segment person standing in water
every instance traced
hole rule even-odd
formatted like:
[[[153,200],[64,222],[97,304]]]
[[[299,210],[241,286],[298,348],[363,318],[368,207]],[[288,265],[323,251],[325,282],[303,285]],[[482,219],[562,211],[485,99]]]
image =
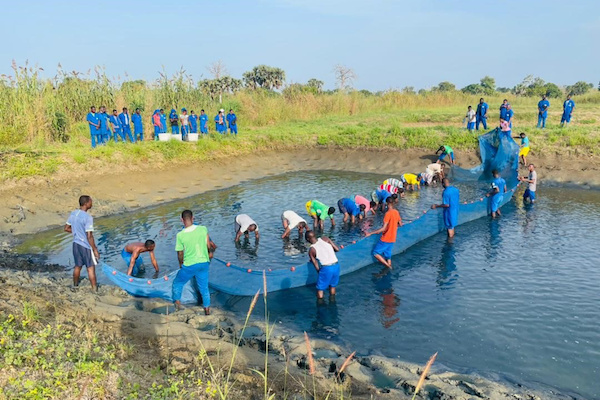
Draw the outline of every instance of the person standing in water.
[[[75,265],[73,272],[73,283],[75,287],[79,286],[81,270],[85,265],[92,288],[94,292],[98,289],[95,270],[95,267],[99,258],[99,254],[93,234],[94,229],[93,224],[93,217],[87,213],[92,208],[93,204],[92,197],[83,194],[79,199],[79,209],[72,212],[69,217],[64,227],[65,231],[73,234],[73,257]]]
[[[173,281],[172,292],[172,298],[177,309],[181,309],[181,298],[184,285],[193,278],[196,277],[196,286],[202,298],[205,315],[210,315],[210,294],[208,284],[210,262],[217,247],[210,239],[206,226],[194,225],[194,219],[192,211],[188,210],[184,210],[180,216],[185,228],[176,235],[176,245],[175,249],[177,253],[180,269]]]
[[[236,233],[235,242],[237,242],[241,237],[243,233],[247,239],[250,232],[254,232],[256,241],[260,239],[259,229],[257,224],[249,215],[245,214],[240,214],[235,217],[234,224],[234,229]]]
[[[157,273],[160,271],[154,254],[155,244],[154,240],[147,240],[144,242],[135,242],[127,244],[122,251],[121,255],[128,267],[127,275],[132,276],[137,276],[140,272],[143,261],[142,262],[141,254],[145,252],[149,252],[152,265]]]
[[[392,265],[391,259],[393,246],[396,241],[398,227],[402,227],[402,220],[398,210],[395,209],[395,199],[391,197],[386,198],[387,211],[384,217],[383,225],[380,229],[366,233],[366,237],[376,234],[382,234],[378,242],[373,249],[372,255],[381,263],[385,266],[391,269]]]
[[[284,230],[284,232],[281,237],[283,239],[287,238],[290,234],[293,229],[297,227],[299,234],[302,234],[303,230],[307,229],[307,225],[306,221],[295,212],[291,210],[287,210],[283,212],[281,217]]]
[[[328,217],[330,219],[332,227],[335,226],[334,213],[335,215],[335,207],[329,207],[322,203],[317,200],[311,200],[306,203],[307,212],[313,219],[313,224],[315,229],[318,227],[323,230],[324,226],[324,219]]]
[[[442,204],[432,204],[431,209],[443,208],[443,217],[444,225],[447,230],[448,236],[450,238],[454,237],[455,232],[455,228],[458,224],[459,202],[459,190],[455,187],[450,185],[450,182],[448,178],[443,178],[442,183],[444,190],[442,194]]]
[[[536,196],[537,178],[537,174],[534,164],[529,164],[529,172],[528,176],[519,177],[519,181],[528,183],[528,187],[525,191],[523,195],[524,202],[529,200],[532,204],[535,202]]]
[[[318,299],[323,299],[324,291],[328,289],[331,297],[335,296],[336,292],[336,288],[339,282],[340,270],[338,260],[335,254],[339,249],[337,245],[327,237],[324,236],[318,239],[313,231],[307,231],[305,234],[305,240],[311,244],[308,252],[310,260],[313,264],[318,274],[316,286]]]
[[[497,170],[493,170],[492,173],[494,178],[491,184],[491,189],[486,195],[486,197],[490,197],[490,205],[491,215],[493,219],[497,217],[501,216],[500,207],[504,197],[504,193],[508,192],[507,191],[506,181],[502,178]]]

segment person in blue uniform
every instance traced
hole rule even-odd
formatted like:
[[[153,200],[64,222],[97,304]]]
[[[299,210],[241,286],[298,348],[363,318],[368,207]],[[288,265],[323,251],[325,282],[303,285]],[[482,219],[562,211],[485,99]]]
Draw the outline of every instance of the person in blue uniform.
[[[479,104],[478,104],[476,112],[476,130],[479,130],[479,127],[480,123],[483,124],[483,128],[487,130],[487,112],[489,108],[488,104],[484,102],[484,98],[480,98]]]
[[[200,113],[199,119],[200,123],[200,132],[203,134],[208,134],[208,126],[207,121],[208,123],[208,117],[205,113],[205,111],[203,108]]]
[[[154,130],[154,140],[157,141],[159,140],[159,134],[163,129],[163,128],[160,116],[160,110],[156,109],[153,114],[151,120]]]
[[[344,198],[337,201],[339,212],[344,215],[343,220],[344,224],[349,219],[352,224],[356,222],[356,217],[360,220],[363,218],[366,207],[363,203],[359,205],[355,203],[354,199],[348,198]]]
[[[111,125],[113,133],[113,139],[115,143],[117,142],[119,137],[124,143],[125,139],[125,136],[124,136],[121,128],[119,119],[118,114],[116,109],[112,109],[112,114],[109,118],[109,121]]]
[[[110,140],[111,132],[109,126],[109,117],[106,111],[106,107],[101,105],[100,109],[100,114],[99,112],[98,116],[100,123],[100,132],[102,139],[102,143],[106,143]]]
[[[458,224],[459,204],[460,204],[459,195],[459,190],[455,187],[450,185],[449,178],[445,178],[441,181],[444,188],[442,195],[442,204],[432,204],[431,209],[443,208],[443,219],[444,225],[447,230],[449,239],[453,237],[455,233],[455,228]]]
[[[179,127],[179,118],[175,109],[171,109],[169,116],[169,120],[171,125],[171,133],[173,134],[177,134],[177,136],[180,132]]]
[[[91,106],[90,111],[87,115],[86,120],[88,123],[90,129],[91,143],[92,148],[95,148],[97,144],[101,144],[100,131],[100,122],[97,115],[95,106]]]
[[[493,178],[494,178],[491,184],[491,190],[485,196],[490,198],[489,204],[492,218],[501,217],[500,206],[504,198],[504,193],[508,192],[507,191],[506,181],[502,178],[497,170],[492,170]]]
[[[505,116],[505,120],[508,124],[511,129],[512,129],[513,118],[514,116],[514,112],[512,109],[512,108],[511,104],[507,104],[506,109]]]
[[[143,123],[140,109],[136,107],[135,113],[132,117],[132,121],[134,128],[134,135],[135,141],[140,140],[140,141],[144,141],[143,129]]]
[[[159,114],[161,125],[161,129],[160,133],[167,133],[167,118],[164,112],[164,109],[160,109],[160,116]]]
[[[237,135],[238,131],[237,126],[237,117],[235,113],[234,114],[232,109],[230,109],[228,114],[227,115],[227,120],[229,128],[231,134],[233,134]]]
[[[543,95],[541,100],[538,104],[538,121],[537,128],[545,128],[548,114],[548,108],[550,107],[550,103],[547,99],[547,95]]]
[[[131,119],[127,108],[123,108],[121,114],[119,114],[119,119],[123,137],[127,137],[130,141],[132,144],[134,141],[134,139],[132,135],[131,126]]]
[[[198,116],[192,109],[189,116],[190,133],[194,134],[198,134]]]
[[[507,108],[509,104],[507,99],[505,99],[504,98],[503,103],[500,107],[500,112],[499,119],[502,120],[506,120],[506,113],[508,109],[509,108]]]
[[[567,97],[567,98],[563,104],[563,112],[561,120],[561,126],[564,126],[569,124],[572,116],[572,114],[575,108],[575,104],[573,100],[572,101],[570,93]]]
[[[224,109],[220,109],[218,113],[215,117],[214,119],[215,123],[215,129],[217,133],[223,134],[227,133],[226,119],[224,113]]]

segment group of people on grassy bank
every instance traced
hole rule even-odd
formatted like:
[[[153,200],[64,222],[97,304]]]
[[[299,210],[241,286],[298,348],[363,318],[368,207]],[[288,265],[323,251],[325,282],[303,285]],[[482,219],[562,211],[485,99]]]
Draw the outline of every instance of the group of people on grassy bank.
[[[141,110],[136,108],[134,114],[130,116],[127,108],[123,108],[120,115],[116,109],[112,109],[112,113],[109,117],[105,106],[101,106],[98,113],[96,107],[92,106],[86,118],[90,131],[92,149],[98,145],[107,143],[112,140],[124,142],[128,140],[132,143],[139,141],[144,141],[144,125]],[[153,127],[153,140],[159,140],[159,134],[168,132],[169,126],[172,135],[180,135],[184,141],[189,134],[202,134],[206,135],[209,133],[208,118],[203,108],[198,116],[192,109],[188,115],[187,108],[182,108],[179,115],[176,109],[171,109],[170,114],[166,115],[164,109],[156,109],[153,113],[150,121]],[[216,133],[223,134],[229,133],[237,135],[238,131],[236,115],[231,108],[226,116],[224,109],[220,109],[214,119]]]
[[[484,100],[484,98],[480,98],[479,103],[475,111],[469,104],[465,118],[466,126],[469,131],[479,130],[479,126],[483,125],[483,129],[487,129],[487,123],[489,106]],[[499,114],[500,126],[506,128],[512,128],[514,113],[512,106],[505,98],[499,109]],[[538,120],[537,127],[543,129],[546,127],[546,123],[548,116],[548,111],[550,107],[550,103],[546,95],[542,95],[542,99],[538,102]],[[561,127],[568,125],[571,121],[572,115],[576,105],[569,94],[563,104],[563,111],[560,123]]]

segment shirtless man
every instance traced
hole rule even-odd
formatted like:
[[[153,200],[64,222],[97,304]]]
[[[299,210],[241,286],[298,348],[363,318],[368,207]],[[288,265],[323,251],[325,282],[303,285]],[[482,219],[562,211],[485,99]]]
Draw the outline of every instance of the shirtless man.
[[[152,265],[158,274],[159,268],[154,254],[155,244],[154,240],[147,240],[144,242],[135,242],[127,244],[122,251],[121,256],[128,266],[127,275],[134,276],[139,274],[142,263],[142,259],[140,255],[145,252],[149,252]]]

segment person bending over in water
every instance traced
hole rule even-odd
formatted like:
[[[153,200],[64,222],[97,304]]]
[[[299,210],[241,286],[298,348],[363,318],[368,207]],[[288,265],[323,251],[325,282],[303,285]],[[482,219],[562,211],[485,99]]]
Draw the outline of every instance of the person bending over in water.
[[[378,242],[375,246],[372,253],[377,260],[385,266],[391,269],[392,267],[391,258],[393,245],[396,241],[398,227],[402,226],[402,220],[400,214],[395,208],[396,200],[391,196],[386,199],[386,202],[388,209],[385,215],[382,228],[371,232],[366,232],[366,238],[374,234],[382,234]]]
[[[443,208],[443,219],[445,227],[447,230],[449,239],[453,237],[455,232],[455,228],[458,223],[459,201],[459,190],[451,185],[448,178],[445,178],[441,181],[444,188],[442,195],[442,204],[432,204],[431,209]]]
[[[366,218],[366,214],[370,211],[373,215],[377,213],[376,212],[375,208],[377,207],[377,202],[368,200],[367,198],[360,195],[356,195],[354,198],[355,203],[359,205],[359,206],[364,205],[365,207],[364,213]]]
[[[490,197],[490,206],[492,218],[496,218],[497,216],[501,216],[500,207],[501,202],[502,204],[504,193],[508,192],[505,180],[500,176],[498,170],[493,170],[492,173],[494,178],[491,184],[491,189],[486,195],[486,197]]]
[[[349,219],[352,224],[354,224],[356,220],[357,216],[359,220],[363,218],[363,214],[365,213],[366,206],[363,204],[359,205],[353,200],[349,198],[343,198],[338,201],[338,206],[340,213],[344,214],[343,220],[344,224]]]
[[[288,211],[284,211],[281,217],[283,227],[285,230],[281,237],[283,239],[288,237],[293,229],[297,227],[299,234],[302,234],[303,230],[307,229],[307,225],[306,221],[302,218],[295,212],[291,210],[286,210]]]
[[[313,222],[314,228],[320,227],[320,229],[324,229],[324,218],[330,218],[332,227],[335,226],[334,215],[335,211],[335,207],[329,207],[322,203],[316,200],[311,200],[306,203],[306,208],[309,215],[313,218]]]
[[[247,239],[250,232],[254,232],[256,241],[260,239],[259,229],[257,224],[249,215],[245,214],[240,214],[235,217],[234,224],[234,229],[236,233],[235,242],[239,240],[243,233]]]
[[[403,184],[405,192],[407,190],[415,191],[415,187],[420,190],[420,174],[418,175],[408,173],[404,173],[406,174],[401,175],[401,180]]]
[[[438,155],[441,151],[441,153],[438,158],[437,163],[441,163],[444,159],[445,157],[449,155],[451,159],[451,163],[454,164],[455,162],[453,149],[449,146],[445,145],[441,145],[439,149],[437,150],[435,154]]]
[[[140,273],[140,269],[143,262],[141,256],[142,253],[149,252],[152,265],[157,273],[160,271],[154,254],[155,244],[154,240],[146,240],[144,243],[140,242],[136,242],[127,244],[122,251],[121,256],[128,266],[127,275],[132,276],[136,276]]]
[[[329,238],[324,236],[318,239],[313,231],[306,231],[305,238],[311,245],[308,253],[310,260],[313,264],[318,274],[318,277],[316,286],[318,299],[322,299],[324,294],[324,290],[329,289],[330,296],[335,296],[336,292],[336,288],[339,282],[340,270],[337,258],[335,254],[340,249]]]

